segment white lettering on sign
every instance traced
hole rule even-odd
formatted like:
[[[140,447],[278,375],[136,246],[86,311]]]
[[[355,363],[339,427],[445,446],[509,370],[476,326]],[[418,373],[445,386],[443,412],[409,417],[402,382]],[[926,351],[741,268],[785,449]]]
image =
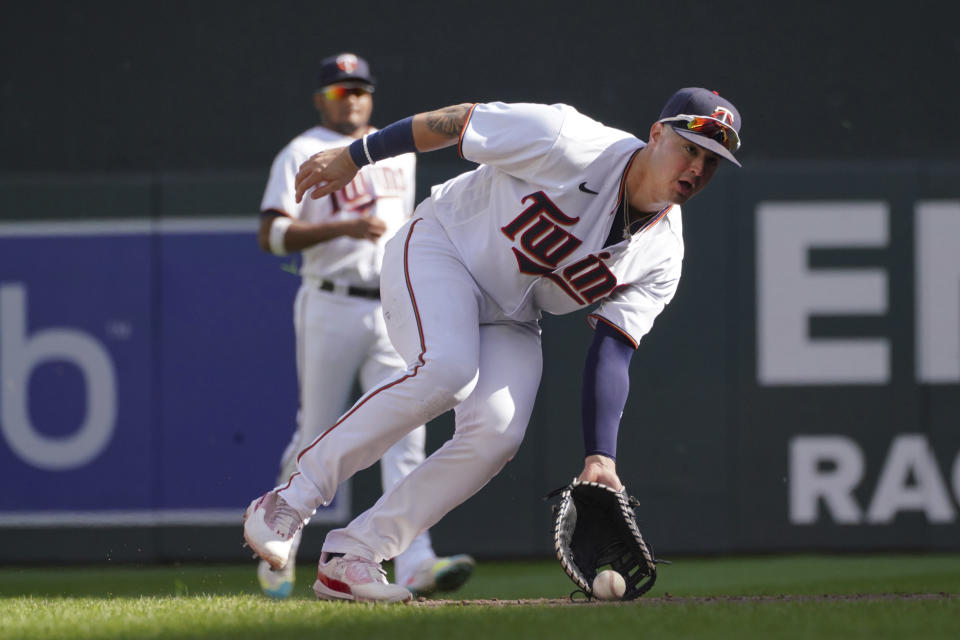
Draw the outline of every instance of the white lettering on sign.
[[[756,210],[757,236],[757,355],[758,381],[762,385],[847,384],[886,384],[890,377],[890,344],[883,338],[811,338],[808,330],[810,317],[814,315],[881,315],[887,312],[887,275],[879,268],[838,269],[810,269],[809,253],[812,248],[862,248],[885,247],[888,242],[888,208],[883,202],[796,202],[791,203],[761,203]]]
[[[960,202],[922,202],[917,204],[915,242],[916,339],[917,377],[922,383],[960,383]]]
[[[951,499],[947,483],[926,437],[920,434],[901,434],[894,438],[885,459],[866,511],[861,509],[854,494],[864,479],[864,454],[859,444],[847,437],[836,435],[798,436],[789,441],[789,519],[792,524],[801,525],[815,524],[824,519],[840,524],[884,525],[893,523],[897,515],[904,512],[920,512],[930,524],[947,524],[957,521],[957,510]],[[960,501],[960,451],[953,461],[952,480],[954,495]]]
[[[874,336],[812,339],[809,334],[810,317],[816,315],[880,315],[889,314],[888,271],[881,267],[832,269],[808,267],[811,248],[887,248],[889,210],[885,202],[768,202],[759,204],[756,211],[757,379],[761,386],[837,384],[889,384],[891,340]],[[960,201],[923,201],[915,204],[914,261],[916,380],[928,384],[960,384]]]
[[[13,452],[27,463],[41,469],[56,471],[81,467],[97,457],[108,445],[115,429],[118,403],[115,367],[106,348],[93,337],[75,329],[61,327],[41,329],[27,335],[27,290],[22,284],[0,284],[0,408],[0,431]],[[50,361],[68,362],[78,367],[85,383],[87,413],[77,430],[68,436],[52,437],[37,431],[29,414],[29,382],[32,371],[39,365]]]
[[[917,434],[908,434],[895,437],[888,454],[867,513],[867,520],[873,524],[886,524],[891,522],[899,511],[922,511],[930,523],[945,523],[954,521],[955,515],[948,491],[932,451],[925,437]]]
[[[863,455],[857,443],[846,437],[837,435],[813,437],[803,436],[792,438],[789,447],[789,516],[792,524],[811,524],[817,522],[819,515],[819,501],[823,501],[833,520],[841,524],[855,524],[861,521],[861,511],[853,496],[853,491],[862,479],[864,468]]]

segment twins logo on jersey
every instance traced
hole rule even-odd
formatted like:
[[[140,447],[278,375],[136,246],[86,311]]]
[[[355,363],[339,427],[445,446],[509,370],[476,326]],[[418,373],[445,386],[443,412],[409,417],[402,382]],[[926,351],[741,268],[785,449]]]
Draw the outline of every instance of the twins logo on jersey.
[[[511,240],[515,241],[520,233],[519,247],[511,247],[521,272],[551,279],[568,295],[581,305],[589,304],[610,294],[617,285],[617,279],[602,261],[611,255],[606,252],[590,255],[556,272],[558,265],[567,258],[582,244],[581,240],[564,228],[574,225],[580,219],[567,216],[541,190],[521,198],[522,204],[531,203],[512,221],[500,229]]]
[[[361,212],[370,207],[378,198],[393,197],[400,198],[404,196],[405,184],[403,172],[399,168],[370,165],[359,172],[352,181],[333,194],[334,207],[333,213],[343,210]]]

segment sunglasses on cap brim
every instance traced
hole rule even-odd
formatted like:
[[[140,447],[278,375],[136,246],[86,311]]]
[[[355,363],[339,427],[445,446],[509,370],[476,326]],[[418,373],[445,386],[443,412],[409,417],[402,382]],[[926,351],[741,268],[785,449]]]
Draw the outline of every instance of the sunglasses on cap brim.
[[[689,131],[715,140],[731,153],[735,153],[740,147],[741,143],[737,132],[729,125],[715,118],[707,116],[698,116],[683,114],[678,114],[677,116],[661,119],[660,123],[674,123]]]
[[[335,101],[343,100],[348,96],[363,96],[373,93],[374,86],[363,83],[346,83],[329,86],[316,91],[328,100]]]

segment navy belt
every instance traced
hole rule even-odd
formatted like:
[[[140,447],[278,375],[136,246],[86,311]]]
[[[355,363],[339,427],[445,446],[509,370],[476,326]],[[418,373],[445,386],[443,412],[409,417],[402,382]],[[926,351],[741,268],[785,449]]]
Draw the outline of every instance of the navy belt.
[[[330,292],[345,293],[346,295],[376,300],[380,300],[380,294],[379,289],[372,289],[357,287],[350,285],[336,285],[334,282],[322,279],[319,279],[319,289]]]

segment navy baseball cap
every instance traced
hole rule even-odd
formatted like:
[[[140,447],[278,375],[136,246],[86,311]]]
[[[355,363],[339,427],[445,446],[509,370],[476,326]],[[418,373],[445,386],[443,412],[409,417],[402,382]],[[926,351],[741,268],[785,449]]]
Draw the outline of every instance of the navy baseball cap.
[[[693,87],[681,89],[671,96],[662,109],[658,122],[668,123],[677,134],[741,167],[733,155],[740,147],[739,133],[741,122],[739,113],[732,103],[715,92],[702,88]]]
[[[322,59],[317,79],[317,87],[322,88],[337,83],[353,81],[369,85],[372,89],[375,85],[375,79],[370,73],[369,66],[366,60],[352,53],[342,53]]]

